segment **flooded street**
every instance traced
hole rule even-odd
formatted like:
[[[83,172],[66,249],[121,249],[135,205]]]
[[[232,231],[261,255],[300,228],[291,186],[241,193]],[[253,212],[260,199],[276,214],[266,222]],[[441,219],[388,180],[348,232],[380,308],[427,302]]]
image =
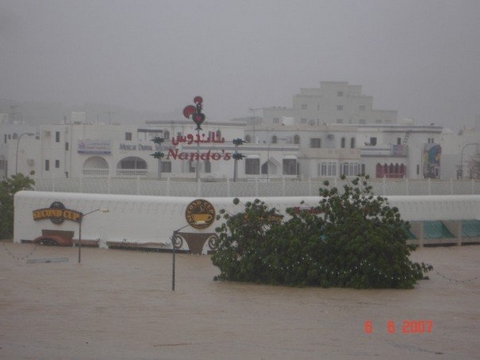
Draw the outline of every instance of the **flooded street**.
[[[34,248],[33,244],[0,243],[0,359],[355,359],[480,359],[480,306],[480,246],[420,249],[411,255],[413,260],[434,265],[434,270],[412,290],[372,290],[297,288],[216,282],[212,278],[220,272],[211,263],[209,256],[176,254],[175,292],[171,290],[172,280],[172,254],[89,248],[82,248],[82,264],[77,263],[78,249],[40,246],[28,258],[29,264],[25,258]]]

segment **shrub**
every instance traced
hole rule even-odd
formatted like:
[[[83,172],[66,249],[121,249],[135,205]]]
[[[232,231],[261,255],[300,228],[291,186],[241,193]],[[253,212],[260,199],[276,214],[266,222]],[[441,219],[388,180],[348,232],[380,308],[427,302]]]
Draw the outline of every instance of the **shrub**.
[[[416,247],[407,244],[409,224],[401,219],[398,209],[389,205],[387,199],[373,194],[371,186],[367,184],[368,177],[357,177],[351,183],[347,182],[342,192],[326,183],[319,191],[321,197],[317,206],[313,208],[298,207],[287,209],[287,220],[278,211],[257,199],[242,205],[244,210],[236,214],[228,214],[222,209],[219,216],[225,218],[223,224],[216,229],[219,240],[217,251],[212,257],[212,263],[220,269],[220,274],[216,279],[297,286],[347,287],[360,288],[412,288],[417,281],[423,277],[423,273],[432,270],[431,266],[410,262],[409,254]],[[241,202],[235,198],[234,202],[237,206]]]
[[[33,190],[34,180],[29,177],[19,173],[1,181],[0,182],[0,239],[9,239],[13,237],[14,211],[14,194],[21,190]]]

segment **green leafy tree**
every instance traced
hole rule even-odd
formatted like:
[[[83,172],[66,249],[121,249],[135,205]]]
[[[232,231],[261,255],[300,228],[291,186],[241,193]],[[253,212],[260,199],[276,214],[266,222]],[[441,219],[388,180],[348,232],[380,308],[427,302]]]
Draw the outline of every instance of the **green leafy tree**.
[[[14,194],[21,190],[33,190],[34,180],[29,177],[19,173],[8,178],[0,182],[0,239],[13,238],[14,212]]]
[[[416,247],[407,244],[409,224],[401,219],[398,209],[388,205],[387,199],[373,194],[371,186],[367,184],[368,177],[357,177],[351,183],[347,182],[342,191],[334,187],[330,187],[327,181],[319,191],[321,196],[318,205],[312,208],[306,208],[301,205],[287,210],[288,219],[284,220],[281,215],[275,208],[271,209],[263,202],[258,200],[244,204],[244,210],[234,215],[220,211],[225,221],[216,229],[219,239],[217,251],[212,257],[213,264],[221,269],[217,279],[298,286],[349,287],[358,288],[412,288],[417,281],[423,277],[423,273],[431,270],[431,266],[411,262],[409,258],[410,252]],[[236,199],[235,204],[241,203]]]

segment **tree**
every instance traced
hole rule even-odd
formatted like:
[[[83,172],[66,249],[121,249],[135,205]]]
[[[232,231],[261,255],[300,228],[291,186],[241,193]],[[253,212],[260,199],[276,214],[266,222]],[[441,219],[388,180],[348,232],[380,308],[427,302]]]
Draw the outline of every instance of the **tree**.
[[[282,219],[282,215],[274,208],[270,209],[263,201],[257,200],[244,204],[244,210],[236,214],[228,214],[223,210],[219,211],[225,222],[216,229],[219,239],[217,251],[212,257],[212,263],[220,269],[220,274],[217,278],[223,280],[302,286],[345,287],[362,288],[412,288],[417,281],[423,277],[423,273],[432,270],[431,266],[411,262],[409,258],[410,253],[415,247],[406,243],[409,224],[401,219],[397,208],[389,206],[387,199],[373,194],[372,187],[367,184],[368,177],[359,177],[344,186],[343,192],[325,182],[325,187],[319,190],[321,196],[318,206],[310,208],[298,207],[287,209],[288,219]],[[235,204],[241,203],[236,199]]]
[[[14,194],[21,190],[33,190],[34,180],[29,177],[19,173],[8,178],[0,182],[0,239],[13,238],[14,218]]]

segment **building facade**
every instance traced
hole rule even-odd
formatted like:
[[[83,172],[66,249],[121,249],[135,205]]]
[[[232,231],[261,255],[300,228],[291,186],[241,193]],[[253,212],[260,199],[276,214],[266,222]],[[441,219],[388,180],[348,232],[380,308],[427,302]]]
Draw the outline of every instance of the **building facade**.
[[[1,124],[0,176],[4,177],[19,172],[26,174],[34,171],[37,177],[46,178],[112,177],[123,178],[169,178],[214,181],[218,179],[258,180],[323,178],[367,174],[371,177],[393,179],[456,179],[469,178],[473,170],[472,160],[480,143],[480,132],[473,130],[455,134],[450,130],[434,125],[418,125],[408,119],[397,120],[397,111],[373,109],[373,98],[362,94],[361,86],[340,82],[321,82],[319,88],[302,90],[292,98],[292,108],[280,107],[263,108],[263,117],[233,122],[204,122],[200,131],[191,120],[150,121],[141,126],[96,123],[88,124],[84,113],[72,113],[70,121],[55,125],[44,125],[36,129],[13,124]],[[234,153],[245,155],[241,160],[234,160]],[[241,145],[234,145],[235,138],[246,141]],[[160,160],[154,157],[155,152],[164,154]],[[159,146],[154,141],[157,137],[164,140]]]

